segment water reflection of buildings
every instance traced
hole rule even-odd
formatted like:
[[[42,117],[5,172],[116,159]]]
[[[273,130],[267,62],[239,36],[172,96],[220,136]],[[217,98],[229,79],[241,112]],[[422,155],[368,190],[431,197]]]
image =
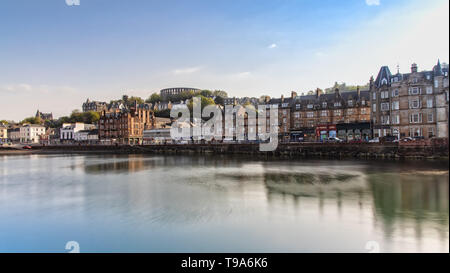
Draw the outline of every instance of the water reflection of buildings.
[[[370,176],[369,179],[376,215],[380,217],[383,230],[386,237],[392,237],[395,232],[405,232],[409,228],[414,228],[415,236],[419,239],[422,238],[424,229],[429,227],[438,232],[441,239],[448,240],[449,210],[449,178],[448,173],[444,174],[424,173],[381,173]]]
[[[281,202],[286,203],[289,199],[301,210],[300,206],[302,202],[312,203],[317,202],[318,210],[322,215],[325,206],[337,208],[339,215],[345,210],[353,211],[357,206],[363,215],[368,209],[373,211],[374,227],[381,230],[388,242],[399,234],[408,237],[415,237],[420,244],[416,247],[421,248],[421,239],[425,245],[431,242],[426,240],[431,237],[436,241],[442,242],[441,246],[449,248],[445,244],[448,240],[449,210],[449,178],[448,171],[436,171],[428,173],[420,172],[415,173],[391,172],[379,172],[372,174],[352,175],[343,173],[334,175],[326,174],[317,174],[312,168],[310,173],[268,173],[264,175],[264,182],[266,187],[268,202]],[[346,178],[338,180],[339,176]],[[355,214],[352,218],[359,217]]]

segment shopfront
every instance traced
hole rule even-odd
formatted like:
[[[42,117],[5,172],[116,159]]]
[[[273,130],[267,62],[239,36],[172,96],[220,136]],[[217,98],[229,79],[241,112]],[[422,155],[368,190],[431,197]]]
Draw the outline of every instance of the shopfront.
[[[337,137],[341,139],[346,141],[359,140],[367,141],[372,138],[372,134],[371,125],[368,121],[367,123],[360,123],[338,124],[337,127],[338,135]]]
[[[303,128],[303,129],[292,131],[290,133],[290,141],[293,142],[310,142],[315,141],[315,129],[313,128]]]
[[[332,124],[330,125],[320,125],[316,127],[316,140],[319,141],[326,141],[328,138],[337,137],[337,129],[336,125]]]

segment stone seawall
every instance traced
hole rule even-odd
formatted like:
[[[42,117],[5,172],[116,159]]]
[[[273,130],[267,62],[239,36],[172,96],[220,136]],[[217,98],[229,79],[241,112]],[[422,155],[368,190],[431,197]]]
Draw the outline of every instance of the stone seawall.
[[[298,157],[341,158],[400,158],[448,158],[449,151],[448,142],[434,143],[433,145],[420,143],[409,144],[396,143],[374,144],[370,143],[354,144],[333,144],[309,143],[279,144],[278,149],[272,152],[259,152],[259,144],[194,144],[176,145],[172,144],[166,145],[121,146],[87,145],[69,145],[41,146],[33,147],[31,153],[128,153],[161,154],[225,154],[267,156]]]

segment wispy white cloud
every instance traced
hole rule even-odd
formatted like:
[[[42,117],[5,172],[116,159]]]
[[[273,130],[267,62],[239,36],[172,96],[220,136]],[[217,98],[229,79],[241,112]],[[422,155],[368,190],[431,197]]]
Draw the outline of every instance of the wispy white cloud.
[[[173,72],[173,74],[178,75],[191,74],[196,72],[200,70],[202,68],[199,66],[195,66],[197,67],[191,67],[175,69]]]
[[[316,56],[320,58],[320,57],[324,57],[327,55],[323,52],[319,51],[315,53]]]
[[[270,45],[269,44],[268,48],[271,49],[277,48],[278,46],[278,45],[274,43]]]
[[[380,0],[365,0],[366,4],[369,6],[379,6],[380,4]]]
[[[251,76],[251,72],[247,71],[243,72],[241,72],[237,74],[236,75],[237,78],[246,78],[250,76]]]
[[[19,94],[23,93],[42,94],[55,93],[53,92],[64,93],[72,92],[76,91],[76,89],[68,86],[61,86],[39,85],[33,85],[26,83],[18,83],[16,84],[6,84],[0,85],[0,93],[7,94]]]

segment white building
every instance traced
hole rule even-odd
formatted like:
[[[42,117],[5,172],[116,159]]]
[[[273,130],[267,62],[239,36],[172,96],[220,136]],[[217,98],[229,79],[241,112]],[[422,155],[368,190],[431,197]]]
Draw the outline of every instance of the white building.
[[[40,137],[41,135],[45,135],[46,130],[44,126],[41,125],[27,124],[20,127],[20,142],[23,143],[39,143]]]
[[[7,127],[1,124],[0,125],[0,143],[6,142],[8,138],[8,131]]]
[[[61,141],[78,141],[87,140],[87,137],[88,133],[80,133],[80,131],[82,131],[91,130],[95,128],[95,125],[90,124],[86,124],[77,122],[78,123],[65,123],[63,124],[61,129],[60,130],[60,137]]]
[[[171,135],[170,132],[171,128],[161,128],[157,129],[153,129],[145,130],[143,132],[143,143],[146,144],[156,144],[171,143],[172,141]]]

